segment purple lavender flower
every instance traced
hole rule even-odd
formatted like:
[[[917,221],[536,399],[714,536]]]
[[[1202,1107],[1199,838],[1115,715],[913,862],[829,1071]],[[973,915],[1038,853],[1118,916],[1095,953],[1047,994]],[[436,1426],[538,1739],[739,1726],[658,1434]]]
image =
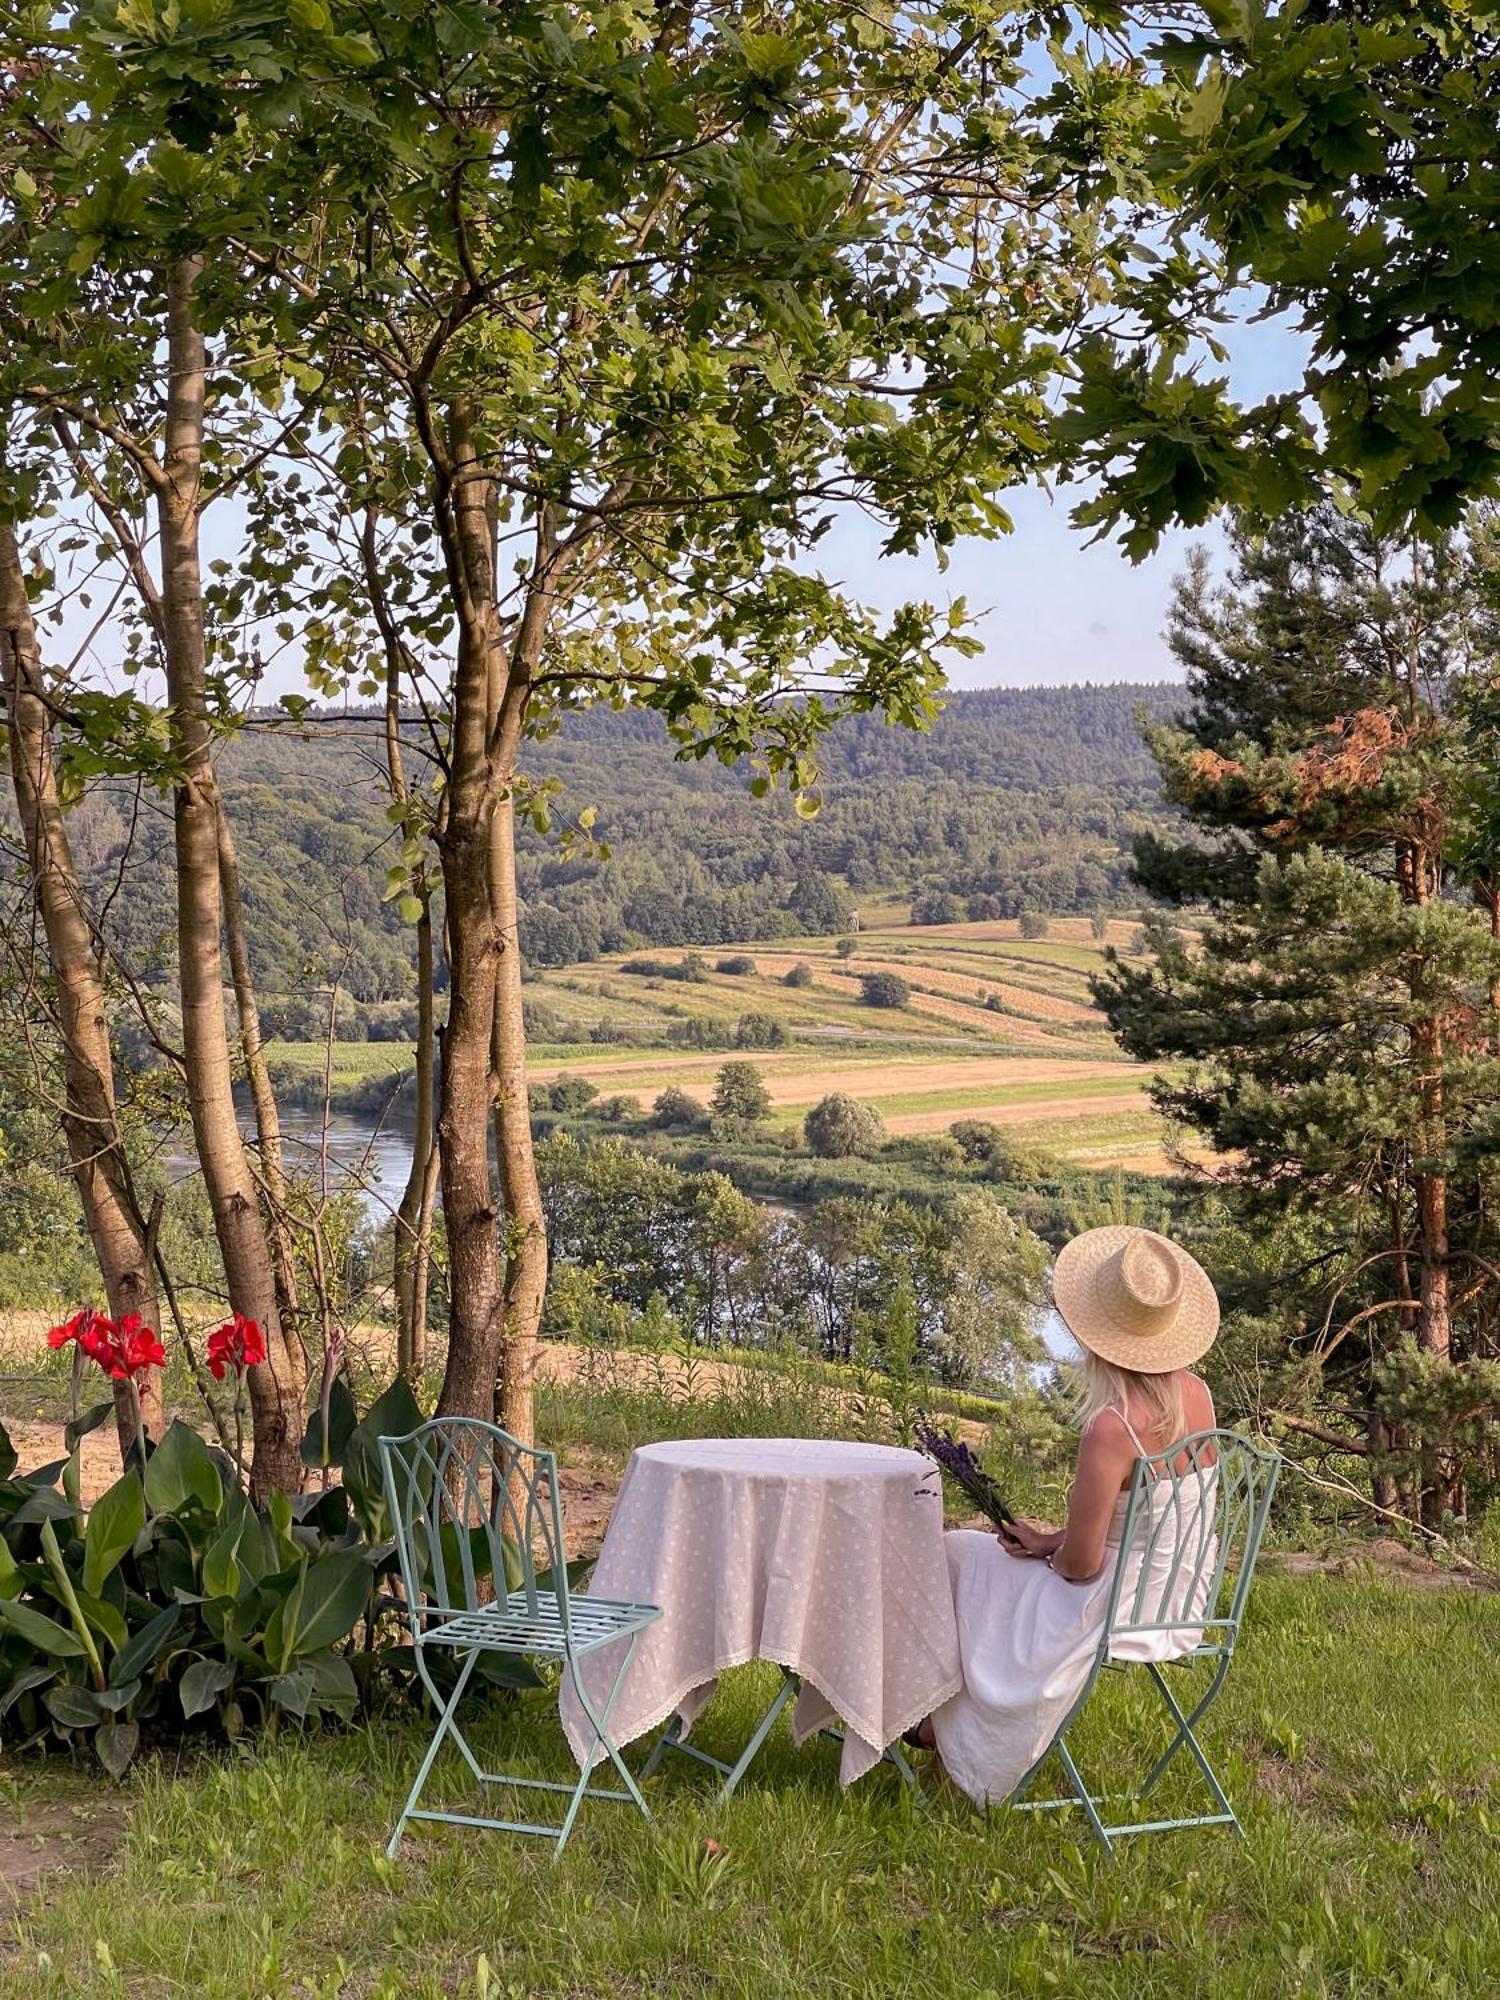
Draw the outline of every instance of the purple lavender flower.
[[[967,1444],[957,1438],[951,1430],[938,1428],[919,1413],[913,1427],[913,1440],[916,1446],[935,1462],[965,1493],[983,1514],[998,1527],[1014,1520],[995,1482],[980,1464]]]

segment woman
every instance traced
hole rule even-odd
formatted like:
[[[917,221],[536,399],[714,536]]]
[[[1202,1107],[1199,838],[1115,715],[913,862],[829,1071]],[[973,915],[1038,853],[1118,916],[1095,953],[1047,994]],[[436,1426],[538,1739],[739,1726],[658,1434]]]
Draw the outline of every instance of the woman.
[[[946,1537],[965,1683],[963,1690],[929,1718],[917,1740],[935,1743],[948,1774],[977,1803],[1001,1802],[1046,1750],[1085,1685],[1103,1633],[1128,1494],[1138,1462],[1216,1424],[1210,1391],[1188,1367],[1212,1345],[1220,1314],[1211,1281],[1191,1256],[1152,1230],[1117,1225],[1086,1232],[1064,1247],[1054,1268],[1054,1303],[1082,1348],[1082,1432],[1065,1528],[1022,1520],[998,1535],[960,1531]],[[1143,1561],[1149,1561],[1140,1622],[1185,1620],[1184,1627],[1114,1641],[1115,1657],[1164,1659],[1191,1649],[1202,1635],[1190,1622],[1207,1611],[1192,1580],[1213,1574],[1214,1476],[1201,1477],[1186,1453],[1151,1468],[1156,1477],[1138,1517],[1121,1605],[1132,1607]]]

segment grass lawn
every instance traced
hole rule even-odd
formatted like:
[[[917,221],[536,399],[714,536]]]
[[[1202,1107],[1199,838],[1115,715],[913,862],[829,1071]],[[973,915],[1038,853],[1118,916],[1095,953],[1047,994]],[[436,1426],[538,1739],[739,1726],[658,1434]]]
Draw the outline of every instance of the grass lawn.
[[[1500,1898],[1495,1893],[1500,1814],[1500,1597],[1273,1573],[1263,1580],[1242,1651],[1206,1735],[1247,1822],[1244,1844],[1217,1830],[1129,1842],[1114,1861],[1095,1853],[1071,1816],[979,1815],[949,1796],[910,1798],[887,1769],[840,1795],[832,1745],[795,1751],[783,1728],[728,1807],[711,1801],[705,1773],[679,1762],[651,1780],[654,1826],[613,1805],[591,1805],[560,1863],[539,1843],[450,1829],[418,1830],[393,1866],[379,1846],[423,1743],[423,1728],[401,1715],[339,1738],[292,1735],[246,1756],[149,1764],[126,1785],[127,1826],[111,1862],[93,1879],[57,1874],[0,1939],[3,2000],[120,1994],[242,2000],[295,1994],[419,2000],[441,1996],[796,1996],[1160,1996],[1475,1999],[1500,1989]],[[1157,1740],[1145,1678],[1107,1680],[1079,1736],[1080,1761],[1105,1776]],[[568,1767],[548,1700],[538,1694],[491,1707],[472,1731],[490,1761],[561,1776]],[[703,1744],[722,1753],[739,1745],[775,1681],[768,1668],[730,1675],[700,1726]],[[0,1796],[13,1813],[40,1797],[83,1799],[79,1781],[30,1762],[0,1777]],[[456,1757],[441,1767],[448,1804],[467,1804]]]

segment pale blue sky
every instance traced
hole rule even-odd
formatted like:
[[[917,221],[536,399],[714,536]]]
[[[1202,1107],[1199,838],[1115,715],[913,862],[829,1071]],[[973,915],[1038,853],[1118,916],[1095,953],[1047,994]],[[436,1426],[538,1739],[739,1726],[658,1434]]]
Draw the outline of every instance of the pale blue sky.
[[[885,609],[912,598],[943,603],[962,595],[972,613],[985,613],[976,629],[984,653],[950,664],[951,684],[966,687],[1158,680],[1178,677],[1163,636],[1173,580],[1196,542],[1220,552],[1225,544],[1220,524],[1165,535],[1156,554],[1133,565],[1112,539],[1092,543],[1068,518],[1080,491],[1061,490],[1054,498],[1034,488],[1011,494],[1006,503],[1015,525],[1013,534],[994,542],[969,541],[955,548],[946,573],[930,558],[881,558],[878,530],[861,519],[841,522],[819,549],[820,567],[867,601]],[[1296,385],[1303,376],[1307,343],[1281,322],[1241,322],[1226,332],[1229,363],[1204,365],[1210,376],[1227,373],[1235,395],[1248,404]]]

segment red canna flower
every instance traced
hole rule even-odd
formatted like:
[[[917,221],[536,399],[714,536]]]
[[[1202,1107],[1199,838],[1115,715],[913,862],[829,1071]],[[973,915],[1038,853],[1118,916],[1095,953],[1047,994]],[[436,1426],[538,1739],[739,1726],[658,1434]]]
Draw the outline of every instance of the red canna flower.
[[[238,1374],[265,1361],[267,1352],[263,1331],[255,1320],[236,1310],[231,1321],[222,1326],[210,1336],[207,1345],[207,1366],[217,1381],[224,1380],[227,1369],[232,1367]]]
[[[50,1329],[47,1344],[57,1350],[71,1342],[115,1380],[132,1379],[150,1366],[165,1367],[166,1356],[155,1330],[145,1326],[139,1314],[124,1314],[117,1323],[93,1308],[85,1308],[65,1323]]]

